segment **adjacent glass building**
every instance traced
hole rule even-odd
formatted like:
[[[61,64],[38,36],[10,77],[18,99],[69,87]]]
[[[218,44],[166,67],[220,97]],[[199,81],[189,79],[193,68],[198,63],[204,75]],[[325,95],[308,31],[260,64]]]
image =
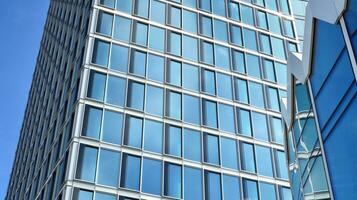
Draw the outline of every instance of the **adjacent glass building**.
[[[279,98],[287,96],[286,61],[288,51],[297,51],[297,34],[294,28],[294,17],[288,0],[97,0],[52,0],[50,6],[39,55],[6,199],[25,199],[126,200],[145,199],[228,200],[288,200],[292,199],[284,143],[284,133]]]
[[[357,141],[357,120],[356,116],[357,110],[357,71],[356,58],[357,38],[356,34],[357,26],[357,0],[349,0],[325,1],[324,12],[321,12],[321,2],[314,0],[310,0],[306,10],[306,23],[305,30],[310,37],[305,37],[303,55],[291,54],[288,60],[288,85],[289,95],[287,101],[287,107],[283,108],[283,115],[288,128],[287,139],[287,148],[291,185],[294,199],[356,199],[357,183],[355,179],[357,162],[355,158]]]

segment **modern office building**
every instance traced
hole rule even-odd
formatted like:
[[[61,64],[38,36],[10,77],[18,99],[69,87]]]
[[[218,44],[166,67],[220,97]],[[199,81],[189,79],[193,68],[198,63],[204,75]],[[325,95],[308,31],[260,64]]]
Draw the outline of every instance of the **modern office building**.
[[[6,199],[68,199],[85,200],[144,199],[229,200],[233,199],[290,200],[291,196],[287,164],[284,149],[284,134],[279,98],[286,96],[286,60],[289,49],[296,53],[298,40],[294,27],[294,20],[288,0],[256,0],[252,1],[230,0],[100,0],[52,0],[50,6],[16,155],[7,194]]]
[[[310,0],[306,10],[304,42],[303,54],[291,53],[288,59],[288,98],[283,101],[283,116],[288,128],[287,143],[288,157],[291,185],[294,199],[356,199],[357,183],[355,179],[357,166],[356,152],[357,140],[357,81],[357,67],[356,63],[357,41],[357,0],[326,0],[322,5],[320,0]]]

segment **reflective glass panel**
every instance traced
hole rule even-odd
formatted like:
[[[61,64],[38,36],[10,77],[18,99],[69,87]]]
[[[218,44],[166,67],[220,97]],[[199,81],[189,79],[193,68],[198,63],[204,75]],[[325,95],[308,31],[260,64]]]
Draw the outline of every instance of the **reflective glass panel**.
[[[215,18],[214,23],[214,35],[215,39],[227,42],[228,40],[228,36],[227,23],[220,20],[216,20]],[[224,3],[224,1],[218,0],[220,1]]]
[[[145,52],[134,50],[132,50],[131,55],[131,60],[129,72],[140,76],[145,76],[146,64],[146,57],[147,57]]]
[[[217,128],[217,107],[216,103],[208,100],[202,100],[202,109],[203,125],[214,128]]]
[[[144,148],[145,150],[154,152],[158,153],[162,153],[163,133],[163,124],[160,122],[149,120],[145,120],[144,139]]]
[[[203,200],[202,181],[202,173],[200,169],[193,168],[189,167],[185,167],[184,170],[184,199],[187,200]]]
[[[130,107],[139,110],[143,110],[144,98],[144,91],[145,89],[143,84],[136,82],[132,81],[129,81],[128,89],[127,102],[127,107]]]
[[[184,35],[183,34],[182,43],[182,54],[183,58],[185,58],[189,60],[197,61],[198,59],[198,42],[195,38]]]
[[[228,70],[230,69],[230,61],[229,48],[219,45],[215,45],[215,63],[217,67],[222,68]]]
[[[128,59],[129,55],[129,49],[126,47],[121,46],[113,44],[112,47],[110,61],[110,67],[111,69],[121,71],[126,73],[128,70],[128,63],[129,63]]]
[[[141,148],[142,140],[143,120],[143,119],[127,115],[125,120],[124,145],[133,146],[131,147]]]
[[[233,91],[231,77],[228,75],[223,74],[221,73],[217,73],[217,93],[219,97],[232,100],[233,99],[233,95],[232,93]]]
[[[185,64],[183,64],[182,67],[183,67],[182,71],[183,81],[183,88],[191,90],[199,92],[199,68],[191,65]]]
[[[251,125],[250,112],[247,110],[241,109],[237,109],[238,115],[238,121],[239,133],[248,136],[252,136],[252,130]]]
[[[253,9],[251,7],[243,5],[240,5],[241,12],[242,22],[252,26],[254,26],[254,22]]]
[[[165,48],[165,30],[154,26],[150,26],[149,46],[152,49],[162,52],[164,52]]]
[[[82,144],[80,147],[78,158],[77,169],[76,174],[76,178],[79,179],[91,182],[94,182],[95,178],[97,161],[97,157],[98,149],[93,147],[87,146]]]
[[[97,24],[96,32],[111,36],[112,31],[113,15],[111,15],[107,13],[100,11],[98,15]]]
[[[192,33],[197,33],[197,26],[198,28],[197,21],[197,14],[194,12],[189,11],[187,10],[183,10],[183,14],[182,21],[183,19],[182,29],[185,31]]]
[[[97,64],[101,66],[107,67],[106,66],[108,65],[109,49],[110,44],[106,42],[103,42],[99,40],[95,40],[93,49],[92,62],[92,63]]]
[[[223,175],[223,195],[225,200],[240,200],[240,187],[239,178],[237,177],[232,176],[228,175]]]
[[[99,184],[106,185],[114,187],[118,186],[119,173],[120,159],[120,153],[103,149],[102,150],[101,148],[100,153],[97,176],[97,183]]]
[[[251,180],[247,179],[243,179],[243,197],[244,199],[255,200],[259,200],[258,185],[256,181]]]
[[[157,115],[159,116],[163,116],[164,94],[164,92],[162,88],[157,87],[149,85],[147,87],[146,98],[146,102],[145,111],[151,114]]]
[[[196,161],[201,162],[201,134],[200,132],[189,129],[184,129],[184,158],[187,159]]]
[[[133,6],[133,0],[117,0],[116,9],[118,9],[118,10],[126,13],[131,14]]]
[[[180,120],[182,115],[181,110],[182,103],[181,102],[181,94],[179,93],[174,92],[170,91],[167,91],[166,94],[166,116],[179,120]]]
[[[260,140],[269,141],[269,138],[268,129],[266,115],[264,114],[259,113],[255,112],[252,112],[251,117],[252,117],[253,129],[254,136],[255,138]]]
[[[233,50],[232,51],[232,60],[233,70],[241,73],[246,73],[245,66],[245,58],[244,53],[239,51]]]
[[[151,54],[148,55],[147,74],[147,78],[152,80],[157,81],[162,83],[164,79],[164,58],[162,57]]]
[[[199,98],[192,96],[188,95],[184,95],[183,101],[184,105],[184,121],[187,122],[195,124],[200,125],[200,103]]]
[[[101,73],[98,73],[94,71],[91,71],[89,80],[88,87],[87,95],[88,97],[96,100],[103,101],[104,99],[105,88],[106,82],[106,75]]]
[[[208,200],[220,200],[222,199],[221,182],[221,175],[217,173],[206,171],[205,172],[204,176],[205,178],[205,199]]]
[[[259,57],[251,54],[246,54],[246,60],[247,72],[249,76],[255,77],[260,79],[261,78],[260,67],[260,61]]]
[[[168,21],[169,21],[168,23],[173,26],[177,28],[181,28],[181,9],[173,6],[169,6],[169,16]],[[162,11],[159,12],[162,13]]]
[[[261,199],[277,200],[275,199],[277,199],[276,195],[275,186],[271,184],[262,182],[260,182],[259,185],[260,185],[260,189]]]
[[[257,45],[256,32],[252,30],[243,28],[243,34],[244,42],[244,46],[251,50],[253,50],[257,51]]]
[[[209,64],[214,65],[213,47],[213,44],[208,42],[202,41],[201,42],[201,58],[200,60],[205,63]]]
[[[142,0],[138,1],[135,1],[134,14],[139,16],[141,17],[148,18],[149,6],[149,0]]]
[[[258,174],[265,176],[274,177],[273,174],[272,160],[270,148],[261,146],[260,145],[256,145],[256,151]]]
[[[255,173],[256,171],[255,159],[254,154],[254,148],[252,144],[244,143],[240,143],[241,169],[250,172]]]
[[[222,130],[226,132],[235,133],[235,124],[234,109],[233,107],[225,104],[221,104],[220,102],[219,107],[219,125],[220,130]]]
[[[106,101],[107,103],[119,106],[124,106],[125,97],[126,93],[126,81],[125,79],[113,76],[109,76],[108,81],[107,90]]]
[[[258,83],[253,82],[249,82],[249,86],[250,100],[251,105],[261,108],[265,108],[264,98],[263,89],[262,85]]]
[[[181,56],[181,35],[177,33],[171,32],[169,32],[168,35],[168,52],[172,54],[177,56]]]
[[[213,71],[203,70],[202,69],[201,81],[202,87],[202,91],[209,94],[214,95],[216,94],[215,83],[215,73]]]
[[[240,102],[248,104],[249,103],[248,90],[247,81],[242,79],[235,79],[235,99]]]
[[[129,42],[130,37],[131,25],[131,21],[130,19],[119,16],[115,16],[114,31],[113,38],[116,39],[124,41]],[[117,0],[119,1],[121,0]]]
[[[136,156],[131,155],[124,153],[123,156],[122,165],[120,186],[123,187],[134,190],[139,190],[140,184],[140,174],[141,158]]]
[[[181,143],[182,143],[181,141],[182,135],[181,137],[182,131],[182,129],[181,128],[169,125],[166,125],[165,132],[165,153],[171,155],[175,156],[180,157],[182,156]]]
[[[219,147],[219,138],[216,136],[205,133],[203,138],[204,140],[204,162],[206,162],[212,164],[218,165],[220,164]]]
[[[161,191],[162,169],[162,165],[161,161],[150,159],[144,158],[143,161],[142,188],[142,192],[161,196]]]
[[[200,33],[205,36],[210,37],[214,36],[213,35],[212,24],[212,18],[208,17],[209,16],[200,15]],[[206,1],[208,0],[204,0]]]
[[[135,21],[133,35],[132,39],[136,44],[144,46],[147,46],[147,41],[148,29],[148,25],[142,23],[136,22]],[[141,1],[137,1],[135,2],[139,2]]]
[[[164,186],[164,195],[176,198],[181,198],[182,194],[182,167],[179,165],[168,163],[166,161],[165,166]]]
[[[164,25],[165,23],[165,15],[161,14],[163,13],[167,13],[165,11],[166,7],[165,3],[159,2],[161,1],[152,0],[151,3],[151,11],[150,16],[151,20],[159,23]]]
[[[168,60],[167,65],[168,63],[166,74],[167,72],[167,75],[166,82],[176,86],[181,86],[181,63],[173,60]]]
[[[235,140],[222,137],[221,138],[221,148],[222,162],[222,166],[228,168],[238,170],[238,158],[237,151],[238,153],[236,141]]]
[[[100,132],[101,128],[102,114],[102,109],[97,108],[90,106],[86,106],[84,117],[83,127],[82,132],[82,136],[90,137],[92,138],[99,139]]]
[[[233,25],[230,26],[230,32],[231,30],[230,35],[231,43],[235,44],[236,45],[241,46],[243,45],[242,36],[242,32],[241,27]]]
[[[103,128],[102,133],[102,141],[117,144],[121,144],[123,120],[123,114],[106,110],[104,114]]]

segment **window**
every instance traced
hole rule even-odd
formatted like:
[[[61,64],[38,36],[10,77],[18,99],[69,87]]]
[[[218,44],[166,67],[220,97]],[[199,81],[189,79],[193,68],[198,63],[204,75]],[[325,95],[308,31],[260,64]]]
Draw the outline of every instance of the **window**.
[[[203,121],[203,125],[214,128],[217,128],[217,107],[216,103],[208,100],[203,99],[202,102],[202,109]]]
[[[182,83],[184,88],[187,89],[199,92],[199,68],[188,64],[183,64],[182,67],[183,67],[182,69],[183,83]]]
[[[142,23],[136,22],[135,21],[134,26],[133,36],[132,38],[133,42],[139,45],[146,46],[147,46],[147,41],[148,29],[148,25]],[[135,1],[138,2],[143,2],[141,1]]]
[[[73,195],[73,199],[76,200],[92,200],[93,198],[93,192],[89,191],[76,188],[75,189]]]
[[[135,1],[134,14],[144,18],[148,18],[149,6],[149,0],[141,0],[139,1]]]
[[[204,15],[200,15],[200,34],[205,35],[203,36],[211,37],[213,36],[212,25],[212,18],[209,17]]]
[[[121,46],[113,44],[112,47],[110,61],[110,67],[111,69],[120,71],[126,73],[128,70],[128,62],[129,49],[126,47]]]
[[[259,34],[260,38],[260,51],[266,54],[271,55],[272,52],[271,51],[270,37],[267,35],[263,34]]]
[[[177,28],[181,28],[181,9],[170,5],[169,8],[168,24]],[[162,13],[162,9],[161,11],[158,12]]]
[[[94,199],[99,200],[115,200],[117,199],[116,195],[109,194],[100,192],[96,192],[96,196],[95,194],[96,198]]]
[[[258,27],[262,28],[263,29],[268,29],[267,20],[267,16],[265,12],[261,11],[258,11],[256,12],[257,16],[257,23]]]
[[[201,134],[200,132],[189,129],[184,129],[184,158],[190,160],[201,162]]]
[[[103,149],[101,149],[100,152],[99,162],[98,166],[97,181],[100,184],[115,187],[119,186],[118,185],[119,174],[120,158],[120,153]]]
[[[235,99],[240,102],[248,104],[249,103],[248,90],[247,81],[242,79],[235,79]]]
[[[151,20],[159,23],[164,25],[165,23],[165,14],[163,16],[162,13],[167,13],[166,12],[166,7],[165,3],[160,2],[155,0],[152,0],[151,3],[151,11],[150,16]]]
[[[243,198],[246,199],[252,199],[257,200],[259,199],[258,186],[257,182],[255,181],[243,178]]]
[[[249,25],[254,26],[254,21],[253,10],[252,8],[241,4],[240,6],[241,12],[242,22]]]
[[[273,55],[278,58],[282,60],[285,60],[286,58],[284,44],[283,40],[273,37],[271,37],[272,47],[273,51]]]
[[[147,78],[162,83],[164,79],[164,58],[162,57],[151,54],[149,54],[148,57],[148,65],[147,74]]]
[[[143,119],[127,115],[126,117],[125,124],[124,141],[124,145],[132,146],[133,147],[137,148],[141,148],[142,138],[143,123]]]
[[[231,25],[230,28],[231,33],[230,34],[230,42],[236,45],[241,46],[243,45],[242,36],[242,32],[241,27],[233,25]]]
[[[131,155],[124,153],[123,156],[122,164],[121,179],[120,186],[123,187],[134,190],[139,190],[140,182],[140,174],[141,158],[136,156]]]
[[[182,54],[183,58],[194,61],[197,61],[198,59],[198,42],[195,38],[184,35],[183,34],[182,41]]]
[[[168,60],[168,63],[166,75],[167,75],[166,82],[176,86],[181,86],[181,63],[173,60]]]
[[[241,168],[242,170],[254,173],[256,173],[256,169],[254,153],[254,147],[252,144],[246,143],[241,142],[240,144]]]
[[[111,111],[106,110],[104,114],[103,128],[102,133],[102,141],[116,144],[120,145],[121,143],[123,118],[123,114]]]
[[[260,185],[260,189],[261,199],[267,199],[276,200],[277,199],[276,195],[275,186],[271,184],[262,182],[260,182],[259,185]]]
[[[275,67],[276,73],[277,82],[279,85],[286,86],[287,84],[287,75],[286,77],[287,71],[286,73],[287,68],[285,64],[277,63],[275,63]]]
[[[269,30],[274,33],[281,35],[281,29],[279,17],[275,15],[269,14],[267,16],[268,18]]]
[[[182,4],[189,7],[194,8],[198,7],[197,6],[197,1],[195,0],[182,0]]]
[[[129,72],[140,76],[145,76],[146,64],[146,53],[144,52],[132,49],[131,54],[131,60]]]
[[[189,11],[187,10],[183,10],[182,16],[183,14],[182,21],[183,19],[182,29],[185,31],[196,34],[197,32],[197,26],[198,28],[197,21],[197,14],[194,12]]]
[[[188,95],[184,95],[183,102],[184,100],[184,119],[182,119],[186,122],[191,123],[198,125],[200,125],[200,103],[199,98],[192,96]]]
[[[276,169],[276,173],[278,178],[286,179],[287,181],[288,177],[288,173],[286,161],[286,157],[284,152],[282,151],[275,150],[275,157]]]
[[[266,7],[271,10],[278,11],[277,8],[277,4],[276,0],[265,0],[266,2]]]
[[[257,45],[256,36],[256,32],[252,30],[243,28],[244,44],[245,47],[251,50],[253,50],[257,51]]]
[[[293,199],[291,194],[291,190],[288,188],[283,187],[279,187],[279,191],[280,195],[279,195],[281,200],[291,200]]]
[[[203,200],[202,181],[202,174],[200,169],[193,168],[189,167],[184,167],[184,199],[187,200]]]
[[[129,42],[130,37],[131,25],[131,21],[130,19],[119,16],[115,16],[114,31],[113,38],[116,39],[124,41]],[[117,1],[120,2],[120,0]]]
[[[237,177],[232,176],[228,175],[223,175],[223,195],[225,200],[239,200],[241,199],[240,194],[240,187],[239,178]]]
[[[167,48],[169,53],[170,53],[177,56],[181,56],[181,35],[178,33],[172,32],[168,32],[168,46]]]
[[[109,76],[108,81],[107,90],[106,101],[107,103],[123,107],[124,105],[125,98],[126,92],[126,81],[125,79],[113,76]]]
[[[253,0],[253,3],[260,6],[264,7],[265,5],[265,0]]]
[[[165,31],[164,29],[153,26],[150,26],[149,46],[151,49],[156,50],[162,52],[166,51],[165,50]]]
[[[236,141],[235,140],[222,137],[221,138],[221,148],[222,162],[222,166],[228,168],[238,170],[238,158],[237,151],[238,153]]]
[[[116,9],[118,9],[118,10],[126,13],[131,14],[133,6],[133,0],[117,0]]]
[[[277,89],[269,87],[267,87],[267,92],[268,104],[268,108],[274,111],[275,111],[279,112],[280,110],[279,100],[278,91]]]
[[[211,12],[211,0],[199,0],[199,8],[206,11]]]
[[[145,120],[144,139],[144,149],[148,151],[159,153],[162,153],[163,132],[163,125],[162,123],[150,120]]]
[[[98,149],[93,147],[88,146],[81,144],[80,147],[79,151],[77,167],[76,176],[77,179],[86,180],[84,181],[94,182],[95,178],[96,169],[97,161],[97,157]]]
[[[179,165],[174,164],[165,162],[165,166],[164,187],[164,195],[167,196],[177,198],[181,198],[182,194],[182,169],[180,168],[183,168]]]
[[[229,1],[229,17],[234,20],[238,21],[240,20],[240,16],[239,5],[238,3],[235,3],[231,1]]]
[[[201,82],[202,86],[202,91],[209,94],[214,95],[216,94],[215,83],[216,82],[215,77],[215,73],[213,71],[205,70],[200,71],[202,72],[201,78],[202,78]]]
[[[246,73],[245,66],[245,58],[244,53],[239,51],[233,50],[232,51],[232,60],[233,70],[240,73]]]
[[[287,0],[280,0],[279,2],[281,3],[279,4],[280,6],[281,11],[285,14],[289,15],[290,13],[289,4]]]
[[[181,119],[181,104],[182,106],[181,99],[181,94],[179,93],[174,92],[170,91],[167,91],[166,94],[166,116],[179,120]]]
[[[215,58],[216,62],[215,63],[217,67],[222,68],[228,70],[230,70],[230,61],[229,48],[219,45],[215,45]]]
[[[219,140],[218,136],[211,135],[206,133],[205,132],[203,137],[204,143],[204,162],[216,165],[218,165],[220,164],[219,147]]]
[[[281,119],[273,117],[270,118],[271,125],[271,129],[272,141],[280,144],[284,144],[284,131]]]
[[[99,139],[100,132],[101,128],[102,115],[102,111],[101,109],[90,106],[86,106],[84,117],[83,128],[82,132],[82,136],[84,136],[92,138]]]
[[[219,104],[219,116],[220,130],[227,132],[234,133],[235,133],[235,125],[234,108],[231,106],[224,104]]]
[[[128,107],[139,110],[143,110],[144,98],[144,91],[145,89],[143,84],[136,82],[132,81],[129,81],[128,90],[127,103],[127,107]]]
[[[212,65],[214,65],[213,47],[213,44],[208,42],[202,41],[201,42],[201,58],[200,60],[205,63]]]
[[[259,113],[255,112],[252,112],[252,116],[253,130],[254,136],[255,138],[260,140],[269,141],[269,137],[266,115],[264,114]]]
[[[220,20],[214,19],[214,33],[215,39],[222,41],[228,42],[228,36],[227,23]],[[220,1],[224,3],[224,1],[218,0]],[[217,0],[213,0],[215,1]]]
[[[116,1],[112,0],[100,0],[100,4],[104,5],[111,8],[114,8],[114,2]]]
[[[284,28],[284,32],[286,36],[293,38],[295,37],[293,26],[293,25],[292,21],[284,19],[283,20]]]
[[[251,54],[246,54],[246,60],[247,72],[249,76],[259,78],[259,79],[261,78],[260,67],[260,61],[259,57]]]
[[[218,0],[212,0],[213,13],[224,17],[226,16],[226,7],[225,9],[226,4],[225,6],[226,1]]]
[[[221,176],[220,174],[208,171],[205,171],[204,177],[205,179],[205,199],[208,200],[221,200],[222,198],[221,183],[220,185],[221,180]]]
[[[181,136],[182,132],[181,128],[174,126],[169,125],[167,124],[165,128],[165,152],[166,154],[175,156],[180,157],[182,156],[181,143]]]
[[[111,15],[107,13],[100,11],[98,15],[98,18],[96,32],[101,33],[105,35],[111,36],[112,32],[113,15]]]
[[[249,86],[250,100],[251,105],[256,106],[254,107],[264,108],[265,106],[264,101],[263,88],[261,84],[253,82],[249,82]]]
[[[265,176],[274,177],[273,174],[273,170],[272,163],[271,152],[269,147],[265,147],[258,145],[256,145],[256,153],[258,169],[258,174],[261,175]]]
[[[164,92],[162,88],[157,87],[149,85],[147,86],[146,99],[146,104],[145,108],[146,112],[154,115],[163,116],[164,94]]]
[[[233,89],[232,88],[232,84],[231,77],[228,75],[223,74],[221,73],[217,73],[217,93],[219,97],[231,100],[233,99],[233,95],[232,93]]]
[[[90,98],[101,101],[105,100],[104,99],[105,88],[106,82],[106,75],[101,73],[98,73],[94,71],[91,71],[89,80],[87,96]]]
[[[264,76],[265,79],[272,82],[275,82],[275,78],[274,63],[273,61],[265,59],[263,59]]]
[[[238,114],[238,123],[239,133],[248,136],[252,136],[251,121],[250,116],[250,112],[247,110],[241,109],[237,109]]]
[[[143,161],[142,188],[142,192],[161,196],[161,186],[162,174],[161,176],[162,170],[162,165],[161,161],[144,158]]]
[[[94,43],[92,59],[92,63],[105,67],[108,65],[109,49],[110,44],[106,42],[101,41],[97,39]]]

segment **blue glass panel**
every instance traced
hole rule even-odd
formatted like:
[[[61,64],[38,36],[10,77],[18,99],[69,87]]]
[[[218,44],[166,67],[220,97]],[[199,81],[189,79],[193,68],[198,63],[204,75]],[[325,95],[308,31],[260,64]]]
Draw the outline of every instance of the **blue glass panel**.
[[[135,108],[133,109],[143,110],[144,100],[144,91],[145,89],[143,84],[137,82],[129,81],[128,89],[127,106],[128,107]]]
[[[199,0],[199,8],[206,11],[211,12],[211,0]]]
[[[212,18],[211,18],[207,16],[201,15],[200,18],[200,33],[205,36],[210,37],[214,36],[213,35],[212,24]]]
[[[240,16],[239,5],[240,4],[236,3],[229,1],[229,16],[231,19],[239,21],[240,20]]]
[[[141,148],[142,140],[143,121],[141,118],[138,118],[126,115],[125,125],[125,129],[124,144],[130,146],[138,148]]]
[[[286,56],[285,51],[284,43],[282,39],[274,38],[276,37],[271,37],[271,40],[273,52],[274,57],[278,58],[282,60],[286,60]]]
[[[249,82],[249,86],[250,100],[251,105],[261,108],[265,108],[264,97],[263,90],[263,86],[261,84],[253,82]]]
[[[213,128],[217,128],[217,106],[215,102],[210,101],[206,100],[202,100],[202,109],[203,125],[208,126]]]
[[[251,114],[253,125],[253,130],[254,136],[255,138],[260,140],[269,141],[269,136],[267,122],[266,115],[264,114],[259,113],[255,112],[252,112],[252,116]]]
[[[264,76],[265,79],[272,82],[275,82],[275,75],[274,66],[274,62],[266,59],[263,59]]]
[[[98,15],[97,25],[96,30],[96,32],[111,36],[112,31],[113,15],[111,15],[107,13],[100,11]]]
[[[221,179],[221,175],[213,172],[205,171],[205,175],[204,173],[205,179],[205,199],[208,200],[221,200],[222,198],[221,183],[220,185]]]
[[[93,48],[92,63],[97,64],[101,66],[107,67],[106,66],[108,65],[109,49],[110,44],[105,42],[103,42],[99,40],[95,40],[94,46]]]
[[[179,93],[174,92],[170,91],[167,91],[166,94],[166,112],[166,116],[176,119],[180,120],[182,115],[181,110],[182,103],[181,100],[181,94]]]
[[[219,97],[232,100],[233,99],[233,95],[232,93],[233,91],[231,77],[228,75],[223,74],[219,73],[217,73],[217,93]]]
[[[130,14],[131,14],[133,6],[133,0],[117,0],[116,9],[123,12]]]
[[[182,21],[183,19],[182,29],[185,31],[192,33],[197,33],[197,26],[198,28],[197,21],[197,14],[194,12],[189,11],[187,10],[183,10],[182,16],[183,14]]]
[[[250,172],[255,173],[256,171],[255,159],[254,154],[254,148],[252,144],[244,143],[240,143],[241,169]]]
[[[205,63],[209,64],[214,65],[213,47],[213,44],[208,42],[202,41],[201,44],[202,45],[201,48],[201,58],[200,60]]]
[[[164,52],[165,48],[165,29],[162,29],[154,26],[150,26],[149,46],[152,49],[162,52]]]
[[[181,63],[179,62],[174,61],[169,59],[167,69],[166,75],[167,74],[166,82],[167,82],[173,85],[177,86],[181,86]]]
[[[265,29],[269,28],[266,26],[268,26],[267,23],[267,16],[265,12],[261,11],[257,11],[257,24],[260,28]]]
[[[229,48],[219,45],[215,45],[215,58],[216,62],[215,63],[217,67],[222,68],[228,70],[230,69],[230,61]]]
[[[260,51],[266,54],[271,55],[272,52],[271,51],[270,37],[267,35],[263,34],[259,34],[260,38]]]
[[[197,1],[195,0],[182,0],[182,4],[189,7],[194,8],[198,7],[197,6]]]
[[[248,136],[252,136],[252,130],[250,118],[250,112],[246,110],[240,109],[238,109],[238,121],[239,133]]]
[[[126,93],[126,81],[125,79],[113,76],[109,76],[108,81],[107,91],[106,100],[107,103],[119,106],[124,106],[125,97]]]
[[[169,24],[177,28],[181,28],[181,9],[173,6],[169,6],[169,19],[168,17]],[[161,11],[160,11],[161,13],[163,12]]]
[[[280,199],[283,200],[294,200],[292,199],[291,190],[289,188],[281,187],[280,188]]]
[[[257,50],[257,45],[256,32],[252,30],[248,29],[243,28],[245,29],[243,29],[244,46],[249,49],[252,50],[258,51]]]
[[[135,21],[133,35],[132,39],[136,44],[144,46],[147,46],[148,27],[148,25],[142,23],[136,22]],[[139,2],[141,1],[136,1]]]
[[[240,5],[241,12],[242,22],[249,25],[254,26],[254,20],[253,11],[252,7],[247,6],[243,5]]]
[[[283,13],[289,15],[290,13],[289,5],[288,0],[282,0],[278,1],[280,2],[279,6],[280,4],[280,8],[282,12]]]
[[[163,116],[164,94],[164,92],[162,88],[152,86],[148,85],[147,87],[146,98],[146,102],[145,111],[151,114],[157,115],[159,116]]]
[[[182,194],[182,171],[181,166],[169,163],[165,163],[164,190],[164,195],[176,198],[181,198]]]
[[[101,149],[100,152],[99,162],[98,166],[97,183],[99,184],[106,185],[114,187],[118,186],[119,173],[120,159],[120,153],[103,149]]]
[[[73,196],[74,196],[73,199],[78,200],[93,200],[93,192],[85,190],[80,189],[82,190],[80,190],[76,188],[74,193]]]
[[[284,179],[288,179],[288,171],[286,161],[286,157],[284,152],[282,151],[275,151],[276,168],[277,173],[277,177]]]
[[[271,10],[278,11],[277,7],[277,3],[276,0],[265,0],[266,2],[266,7]]]
[[[116,195],[108,194],[106,193],[96,192],[95,199],[98,200],[115,200],[117,199]]]
[[[182,43],[182,54],[183,58],[185,58],[189,60],[197,61],[198,59],[198,42],[195,38],[184,35],[183,34]]]
[[[215,18],[214,23],[214,35],[215,39],[227,42],[228,40],[228,36],[227,23],[220,20],[216,20]],[[218,0],[220,1],[224,3],[224,1]]]
[[[272,32],[280,35],[281,34],[281,30],[280,21],[278,16],[272,14],[268,14],[267,16],[268,18],[269,30]]]
[[[184,199],[187,200],[203,200],[202,181],[202,174],[200,169],[197,169],[189,167],[185,167],[184,170]]]
[[[273,141],[280,144],[284,144],[284,131],[281,119],[280,119],[273,117],[271,119],[271,127],[272,141]]]
[[[280,110],[279,98],[278,94],[278,90],[274,88],[268,87],[267,90],[268,106],[268,108],[274,111],[275,111],[279,112]]]
[[[256,145],[256,151],[258,174],[261,175],[265,176],[274,177],[273,174],[273,168],[272,163],[273,165],[270,148],[261,146],[260,145]]]
[[[148,79],[149,79],[160,82],[162,83],[164,79],[164,58],[162,57],[151,54],[149,54],[148,57],[147,71],[147,75]]]
[[[142,188],[142,192],[161,196],[161,189],[162,183],[161,185],[162,175],[162,165],[161,161],[160,161],[144,158],[143,161]]]
[[[77,169],[76,174],[76,178],[79,179],[87,181],[94,182],[95,178],[96,169],[97,161],[97,157],[98,149],[96,148],[84,145],[81,145],[80,148],[78,158]]]
[[[144,139],[144,148],[145,150],[154,152],[158,153],[162,153],[163,133],[163,124],[160,122],[158,122],[150,120],[145,120]]]
[[[249,76],[255,77],[260,79],[261,78],[260,65],[259,57],[251,54],[246,54],[246,60],[247,72]]]
[[[104,99],[105,88],[106,80],[106,75],[101,73],[96,73],[98,72],[91,71],[89,81],[87,95],[88,97],[96,100],[103,101]]]
[[[111,69],[121,71],[126,73],[128,69],[128,59],[129,51],[127,47],[125,47],[113,44],[112,47],[110,61],[110,67]]]
[[[239,178],[237,177],[227,175],[223,175],[223,195],[225,200],[240,200],[240,187]]]
[[[140,182],[140,174],[141,158],[136,156],[134,156],[124,153],[123,156],[122,165],[121,178],[121,182],[120,186],[123,187],[134,190],[139,190]]]
[[[123,114],[106,110],[104,114],[103,128],[102,133],[102,141],[117,144],[121,144],[123,120]]]
[[[212,0],[212,4],[213,10],[212,8],[213,13],[224,17],[226,16],[226,9],[225,7],[226,1],[218,0]]]
[[[188,95],[184,95],[184,119],[182,119],[186,122],[191,123],[198,125],[200,125],[200,103],[199,98],[192,96]]]
[[[106,7],[114,8],[114,4],[115,0],[100,0],[100,4],[103,5],[108,6]]]
[[[168,36],[169,40],[168,47],[168,52],[172,54],[177,56],[181,56],[181,35],[177,33],[171,32],[169,32]]]
[[[184,129],[184,158],[187,159],[196,161],[201,162],[201,134],[200,132],[188,129]]]
[[[202,69],[201,81],[202,87],[202,91],[209,94],[214,95],[216,94],[215,83],[215,73],[213,71],[203,70]]]
[[[219,138],[216,136],[205,133],[204,136],[204,161],[208,163],[218,165],[220,164],[219,147]]]
[[[231,25],[230,28],[231,33],[230,34],[230,42],[236,45],[241,46],[243,45],[242,36],[242,32],[241,27],[233,25]]]
[[[289,37],[294,38],[295,36],[294,32],[293,27],[292,21],[284,19],[283,22],[284,26],[285,34],[286,35]]]
[[[222,166],[228,168],[238,170],[238,158],[237,151],[238,153],[236,141],[235,140],[222,137],[221,138],[221,148],[222,162]]]
[[[181,128],[173,126],[167,125],[165,129],[165,153],[171,155],[179,157],[183,156],[182,155],[181,145],[182,135],[181,137],[182,132]]]
[[[116,39],[128,42],[130,38],[131,22],[131,20],[130,19],[118,16],[115,16],[114,31],[113,38]]]
[[[165,15],[161,14],[164,13],[166,13],[166,4],[159,1],[153,0],[151,2],[151,7],[150,18],[151,20],[159,23],[164,25],[165,23]]]
[[[255,200],[259,200],[258,186],[256,181],[245,179],[243,179],[243,197],[244,199]]]
[[[260,189],[261,199],[277,200],[275,199],[277,199],[276,194],[275,187],[274,185],[262,182],[260,182]]]
[[[246,73],[245,66],[245,58],[244,53],[239,51],[233,50],[232,51],[232,60],[233,70],[241,73]]]
[[[186,90],[187,89],[199,92],[199,68],[191,65],[185,64],[182,65],[183,86]]]
[[[149,6],[149,0],[142,0],[138,1],[135,1],[134,13],[139,16],[141,17],[148,18]]]
[[[94,107],[88,106],[86,106],[86,108],[84,116],[83,128],[82,132],[82,136],[90,137],[92,138],[99,139],[100,132],[101,128],[102,114],[102,110]]]
[[[220,130],[227,131],[225,132],[235,133],[235,123],[234,108],[231,106],[224,104],[219,104],[219,125]]]
[[[287,71],[286,65],[279,63],[276,62],[275,65],[276,74],[277,82],[279,85],[286,86],[287,84],[287,78],[286,73],[287,75],[286,69]]]
[[[248,90],[247,81],[242,79],[235,79],[235,99],[240,102],[248,104],[249,103]]]

